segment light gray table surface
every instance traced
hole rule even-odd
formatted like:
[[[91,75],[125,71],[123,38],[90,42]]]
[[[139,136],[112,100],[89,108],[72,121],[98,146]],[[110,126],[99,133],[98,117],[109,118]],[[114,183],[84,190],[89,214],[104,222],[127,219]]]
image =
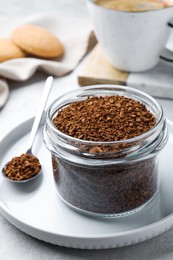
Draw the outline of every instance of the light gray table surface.
[[[40,241],[29,236],[14,227],[1,216],[0,217],[0,259],[5,260],[16,260],[20,259],[24,260],[37,259],[35,260],[64,259],[148,259],[173,259],[173,229],[172,229],[153,239],[134,245],[121,248],[102,250],[81,250],[61,247]],[[32,78],[24,82],[17,82],[9,81],[10,91],[10,96],[7,104],[0,112],[0,136],[4,135],[4,133],[21,122],[35,114],[39,98],[47,75],[45,73],[37,72]],[[20,15],[44,12],[52,12],[56,13],[56,11],[65,13],[79,17],[84,16],[88,17],[88,14],[84,0],[11,0],[7,1],[3,1],[0,5],[0,15]],[[77,80],[77,74],[80,66],[71,74],[64,77],[55,79],[53,88],[49,100],[49,102],[53,101],[55,96],[74,88],[78,85]],[[158,99],[162,105],[168,119],[173,120],[173,100]],[[32,101],[32,106],[30,105]]]

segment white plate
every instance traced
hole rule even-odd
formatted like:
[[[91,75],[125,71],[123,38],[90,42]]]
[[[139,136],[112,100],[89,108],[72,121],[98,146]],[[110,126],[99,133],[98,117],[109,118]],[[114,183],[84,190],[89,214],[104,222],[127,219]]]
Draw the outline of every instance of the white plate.
[[[35,182],[22,185],[8,182],[0,175],[0,212],[6,219],[18,228],[28,234],[41,240],[55,244],[69,247],[78,248],[94,249],[118,247],[137,243],[159,235],[173,226],[173,162],[172,158],[173,146],[173,123],[168,121],[169,134],[170,134],[168,143],[165,148],[160,154],[160,160],[159,169],[161,176],[161,184],[159,196],[141,211],[133,215],[117,219],[102,219],[89,217],[74,211],[66,206],[57,196],[56,191],[54,186],[50,155],[43,143],[41,131],[38,136],[35,146],[35,153],[40,160],[43,166],[43,172],[42,177]],[[19,155],[25,151],[26,144],[33,119],[31,119],[19,125],[5,136],[0,144],[0,155],[1,167],[15,155]]]

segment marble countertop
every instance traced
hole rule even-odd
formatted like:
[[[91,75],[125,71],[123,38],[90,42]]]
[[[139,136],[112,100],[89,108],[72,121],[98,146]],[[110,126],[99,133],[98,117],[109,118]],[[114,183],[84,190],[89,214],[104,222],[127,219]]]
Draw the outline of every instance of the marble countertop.
[[[62,247],[43,242],[29,236],[19,230],[13,226],[0,215],[0,238],[1,242],[0,251],[0,259],[7,260],[16,260],[20,259],[24,260],[37,259],[35,260],[72,259],[134,259],[132,260],[139,259],[173,259],[173,229],[172,229],[153,239],[134,245],[121,248],[102,250],[80,250]],[[10,91],[10,96],[7,104],[0,112],[0,136],[2,137],[7,131],[26,119],[34,116],[42,90],[47,75],[42,72],[37,72],[32,78],[24,82],[19,82],[9,81]],[[84,0],[42,0],[37,1],[31,0],[12,0],[3,2],[0,7],[0,15],[21,15],[45,12],[61,12],[80,17],[87,16],[88,14]],[[48,103],[51,103],[57,95],[61,94],[78,87],[77,79],[77,75],[80,65],[74,72],[64,77],[55,79],[52,91]],[[173,107],[173,100],[159,99],[167,117],[171,120],[173,120],[173,115],[172,111]],[[30,105],[32,99],[32,106]]]

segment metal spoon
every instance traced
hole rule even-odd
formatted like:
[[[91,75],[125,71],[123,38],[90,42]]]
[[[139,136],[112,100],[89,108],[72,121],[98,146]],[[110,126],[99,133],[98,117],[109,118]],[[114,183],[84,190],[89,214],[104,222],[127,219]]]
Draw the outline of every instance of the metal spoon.
[[[29,138],[26,151],[25,154],[28,154],[33,155],[32,153],[32,149],[34,142],[42,117],[47,100],[50,92],[53,81],[53,77],[51,76],[49,76],[46,80],[43,92],[39,106],[38,110],[35,117],[34,121]],[[4,170],[5,166],[4,167],[2,170],[2,174],[5,179],[12,182],[16,182],[20,183],[27,182],[34,179],[40,175],[41,171],[34,176],[33,177],[21,180],[15,180],[8,178],[5,174]],[[8,164],[7,162],[6,166]]]

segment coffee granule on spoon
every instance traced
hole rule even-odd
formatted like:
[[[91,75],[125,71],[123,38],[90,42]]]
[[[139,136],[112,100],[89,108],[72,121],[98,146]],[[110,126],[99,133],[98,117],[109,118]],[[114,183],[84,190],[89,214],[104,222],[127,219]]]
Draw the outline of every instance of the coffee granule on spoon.
[[[107,142],[125,140],[138,136],[150,130],[156,123],[156,119],[154,115],[147,109],[145,105],[135,100],[128,98],[124,96],[106,96],[104,97],[90,97],[83,101],[75,102],[72,103],[59,111],[53,120],[53,123],[58,130],[67,135],[80,139],[90,141],[94,141]]]
[[[20,181],[32,178],[33,177],[39,173],[41,169],[41,165],[39,161],[35,156],[28,154],[22,154],[21,156],[12,158],[12,160],[7,163],[3,170],[6,177],[12,180],[16,181]]]

